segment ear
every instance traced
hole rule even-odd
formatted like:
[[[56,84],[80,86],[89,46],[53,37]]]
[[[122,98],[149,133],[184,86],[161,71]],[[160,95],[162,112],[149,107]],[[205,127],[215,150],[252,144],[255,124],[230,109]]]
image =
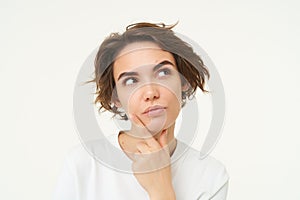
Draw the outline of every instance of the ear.
[[[112,102],[117,108],[121,108],[122,107],[121,102],[117,99]]]
[[[189,85],[186,81],[182,84],[181,89],[182,87],[182,92],[186,92],[189,88]]]
[[[123,107],[122,106],[121,102],[120,102],[117,94],[115,90],[114,90],[112,94],[111,101],[112,105],[113,103],[115,107],[119,108]]]

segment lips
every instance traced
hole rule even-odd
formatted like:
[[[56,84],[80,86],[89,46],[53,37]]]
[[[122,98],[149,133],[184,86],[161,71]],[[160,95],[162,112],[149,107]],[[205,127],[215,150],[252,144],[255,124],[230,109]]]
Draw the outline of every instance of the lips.
[[[158,105],[153,105],[155,106],[151,106],[146,109],[142,114],[149,115],[147,116],[152,116],[159,115],[165,112],[166,107]]]

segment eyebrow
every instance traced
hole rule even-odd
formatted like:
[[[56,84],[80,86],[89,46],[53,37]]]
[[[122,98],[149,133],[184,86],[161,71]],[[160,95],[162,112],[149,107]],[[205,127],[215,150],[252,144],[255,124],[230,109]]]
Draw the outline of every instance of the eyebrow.
[[[161,62],[154,66],[153,71],[155,71],[164,66],[165,65],[171,65],[175,67],[173,63],[167,60],[165,60]],[[124,72],[120,74],[117,80],[118,80],[125,76],[135,76],[139,74],[136,72]]]

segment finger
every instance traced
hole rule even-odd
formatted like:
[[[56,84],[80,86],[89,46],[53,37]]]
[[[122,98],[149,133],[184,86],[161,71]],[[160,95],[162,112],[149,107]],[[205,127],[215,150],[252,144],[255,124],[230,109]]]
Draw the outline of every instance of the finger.
[[[136,146],[140,153],[144,154],[149,153],[151,153],[150,149],[148,145],[142,142],[138,142]]]
[[[145,125],[139,117],[138,119],[138,116],[134,114],[129,114],[129,118],[131,121],[132,122],[136,125],[143,127],[145,127]]]
[[[167,130],[164,130],[160,136],[158,141],[159,141],[160,146],[161,144],[161,149],[162,147],[165,151],[166,152],[170,155],[170,151],[168,141],[168,134]]]
[[[159,143],[161,147],[164,147],[168,145],[167,130],[163,130],[158,140]]]
[[[137,160],[141,157],[141,153],[138,151],[136,152],[131,154],[130,156],[132,159],[133,163],[137,162]]]
[[[154,149],[159,150],[162,148],[161,144],[158,142],[160,141],[158,141],[152,136],[146,139],[144,139],[144,140],[148,146]]]
[[[151,132],[141,119],[136,115],[131,113],[130,118],[136,125],[139,125],[139,127],[136,127],[140,129],[137,129],[139,133],[136,135],[138,135],[145,139],[150,138],[154,137],[153,136],[151,133]]]
[[[162,123],[156,120],[151,120],[149,124],[145,124],[139,116],[131,113],[130,118],[134,123],[136,125],[142,129],[148,137],[152,136],[160,132],[162,129],[164,123]]]

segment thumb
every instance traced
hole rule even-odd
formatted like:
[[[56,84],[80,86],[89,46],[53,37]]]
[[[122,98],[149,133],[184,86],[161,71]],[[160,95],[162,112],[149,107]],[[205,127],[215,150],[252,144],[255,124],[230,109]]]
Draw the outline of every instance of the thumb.
[[[167,130],[163,130],[159,138],[159,140],[158,140],[161,146],[162,147],[166,147],[164,146],[168,145]]]

